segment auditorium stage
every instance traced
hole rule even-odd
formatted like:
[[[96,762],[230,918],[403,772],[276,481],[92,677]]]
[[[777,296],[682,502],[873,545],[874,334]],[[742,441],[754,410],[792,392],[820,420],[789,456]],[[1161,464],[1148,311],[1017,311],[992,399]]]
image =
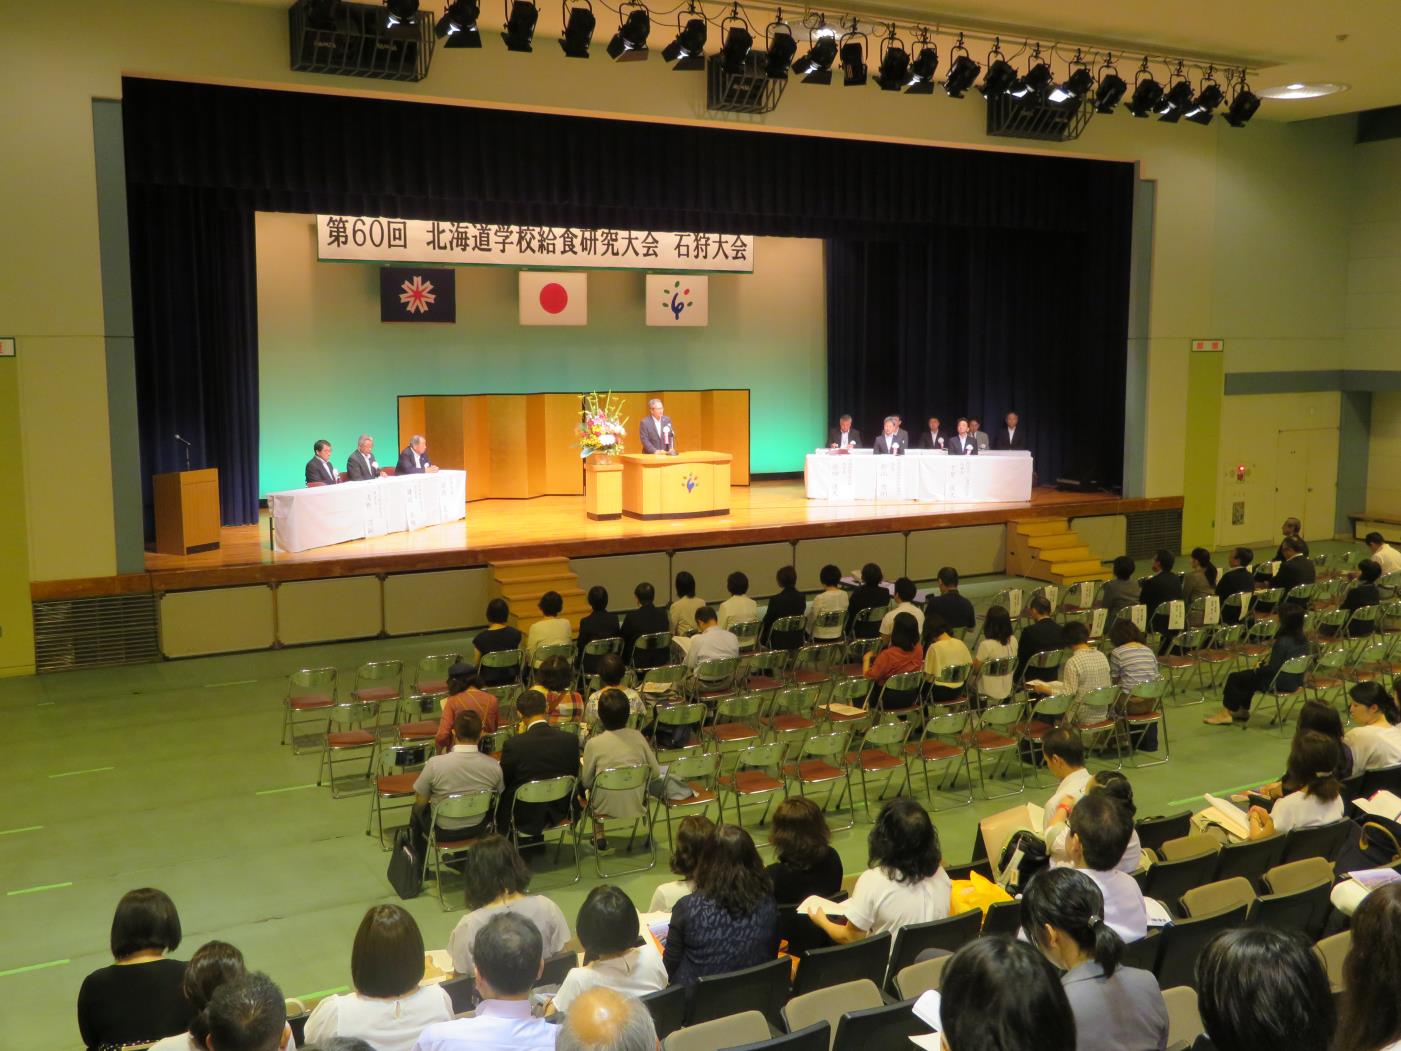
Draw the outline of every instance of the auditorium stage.
[[[583,557],[995,524],[1038,513],[1061,516],[1112,515],[1182,507],[1182,498],[1122,499],[1111,494],[1064,493],[1048,487],[1034,489],[1031,501],[1003,504],[936,504],[809,501],[802,480],[761,481],[732,489],[731,513],[714,519],[640,522],[628,519],[600,522],[587,519],[582,495],[469,503],[464,521],[292,554],[273,551],[265,511],[258,526],[224,527],[220,550],[181,557],[147,552],[146,573],[84,580],[35,582],[31,587],[35,600],[315,579],[374,573],[398,573],[484,565],[490,562],[550,556]]]

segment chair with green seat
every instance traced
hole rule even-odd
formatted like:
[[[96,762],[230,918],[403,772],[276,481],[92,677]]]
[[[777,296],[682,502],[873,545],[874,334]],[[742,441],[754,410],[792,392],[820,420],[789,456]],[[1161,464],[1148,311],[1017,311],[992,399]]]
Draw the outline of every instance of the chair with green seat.
[[[798,794],[805,797],[809,788],[827,787],[827,794],[820,807],[827,813],[834,800],[839,807],[843,797],[851,798],[850,768],[844,761],[851,735],[846,727],[842,727],[833,731],[814,733],[803,740],[796,759],[783,763],[781,770],[784,777],[797,787]],[[836,826],[834,830],[850,829],[855,823],[853,800],[850,820],[844,826]]]
[[[328,719],[316,784],[323,785],[323,777],[328,777],[333,798],[340,797],[339,782],[335,768],[339,756],[342,767],[346,762],[345,756],[363,757],[365,765],[361,778],[368,782],[378,740],[378,733],[365,729],[366,722],[374,727],[380,711],[379,702],[354,700],[337,703],[325,711]]]
[[[639,636],[633,643],[630,660],[631,667],[636,672],[641,672],[670,663],[670,655],[672,647],[671,633],[663,631]]]
[[[1131,687],[1122,693],[1115,709],[1115,718],[1128,748],[1128,763],[1135,768],[1161,765],[1169,761],[1170,756],[1164,700],[1168,687],[1167,681],[1161,677]],[[1150,727],[1158,726],[1159,746],[1163,755],[1159,758],[1145,761],[1140,759],[1142,744]]]
[[[590,823],[592,834],[597,838],[614,829],[628,831],[628,850],[636,838],[639,826],[645,828],[646,864],[609,871],[604,871],[604,858],[600,851],[594,851],[595,868],[599,878],[606,879],[648,871],[656,865],[655,841],[650,834],[648,788],[651,778],[649,766],[642,764],[625,764],[596,771],[588,793],[583,819]],[[637,813],[635,817],[614,817],[607,812],[608,803],[621,797],[635,798]],[[609,793],[602,799],[599,793]]]
[[[764,799],[765,807],[760,823],[766,819],[774,797],[785,794],[785,784],[780,776],[783,758],[783,745],[773,742],[748,746],[737,754],[734,769],[728,773],[721,773],[717,778],[718,806],[723,821],[726,799],[733,802],[735,813],[735,824],[743,826],[743,802]]]
[[[925,792],[931,812],[971,805],[973,801],[972,782],[969,767],[969,729],[972,716],[967,703],[936,706],[927,716],[920,739],[905,744],[906,775],[910,777],[916,764],[924,772]],[[939,807],[934,794],[935,772],[939,774],[939,786],[956,786],[960,770],[968,780],[968,792],[964,800],[949,807]]]
[[[545,840],[553,836],[557,838],[556,863],[567,839],[572,847],[574,864],[574,874],[570,884],[577,883],[581,878],[579,839],[576,808],[577,779],[572,775],[527,781],[515,790],[510,807],[507,835],[518,849],[520,845],[520,808],[524,805],[542,805],[567,802],[567,816],[544,825],[541,834]]]
[[[479,667],[485,687],[520,685],[524,660],[524,650],[518,649],[493,651],[482,654]]]
[[[860,738],[855,748],[846,754],[845,762],[849,769],[856,772],[859,776],[863,792],[863,806],[867,819],[871,819],[870,794],[873,782],[879,784],[882,802],[892,782],[902,775],[908,788],[909,772],[906,766],[904,747],[908,739],[911,727],[908,721],[894,719],[871,725]]]
[[[673,813],[684,817],[692,813],[704,814],[712,805],[717,803],[716,782],[719,771],[720,757],[717,753],[697,753],[675,757],[668,762],[666,773],[668,781],[686,785],[691,789],[692,797],[672,799],[665,791],[653,801],[650,827],[655,840],[655,825],[659,814],[665,816],[669,842],[674,846],[674,835],[672,825]]]
[[[434,871],[437,895],[440,907],[445,910],[451,909],[443,894],[444,873],[452,859],[465,855],[486,833],[492,830],[497,798],[496,793],[484,789],[448,795],[434,802],[431,807],[431,819],[429,826],[428,847],[424,859],[425,877],[430,868]],[[438,839],[438,826],[444,819],[462,823],[463,832],[448,840]]]
[[[294,754],[303,754],[303,749],[298,745],[297,729],[313,726],[323,731],[326,723],[326,710],[337,704],[337,671],[334,667],[302,668],[290,674],[283,703],[284,715],[281,744],[291,741]],[[319,744],[321,735],[317,733],[316,738]]]

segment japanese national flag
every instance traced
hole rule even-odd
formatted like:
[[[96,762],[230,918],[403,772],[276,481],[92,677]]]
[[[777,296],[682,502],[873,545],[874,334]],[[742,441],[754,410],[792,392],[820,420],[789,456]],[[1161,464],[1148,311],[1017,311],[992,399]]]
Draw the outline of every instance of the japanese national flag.
[[[519,276],[519,320],[521,325],[549,325],[582,326],[587,324],[587,274],[534,271],[520,271]]]
[[[708,322],[708,275],[686,275],[648,274],[646,280],[646,325],[661,327],[706,326]]]

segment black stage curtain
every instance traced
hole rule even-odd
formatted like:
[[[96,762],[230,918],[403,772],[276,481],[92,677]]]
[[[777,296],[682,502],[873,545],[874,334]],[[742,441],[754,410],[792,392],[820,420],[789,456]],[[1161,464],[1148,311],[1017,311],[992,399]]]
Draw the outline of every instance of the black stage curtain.
[[[251,218],[252,210],[360,214],[567,226],[594,226],[822,238],[834,243],[876,240],[918,246],[955,229],[1002,244],[1037,243],[1048,269],[1062,259],[1067,244],[1122,259],[1126,276],[1127,252],[1102,242],[1105,209],[1123,209],[1114,221],[1127,230],[1134,174],[1130,164],[531,113],[127,78],[122,83],[143,457],[147,474],[177,464],[162,421],[189,418],[205,427],[197,438],[226,476],[226,521],[251,521],[256,514],[256,305]],[[1122,314],[1124,296],[1118,277],[1100,290],[1107,310]],[[864,348],[828,340],[841,357]],[[846,405],[849,393],[833,389],[833,405]]]

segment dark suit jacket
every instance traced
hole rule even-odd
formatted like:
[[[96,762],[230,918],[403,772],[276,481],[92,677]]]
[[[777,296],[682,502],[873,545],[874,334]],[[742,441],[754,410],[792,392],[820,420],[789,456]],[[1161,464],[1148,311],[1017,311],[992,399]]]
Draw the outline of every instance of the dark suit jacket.
[[[305,479],[308,484],[316,482],[327,484],[336,484],[339,480],[334,466],[314,455],[307,463],[305,469]]]
[[[973,604],[956,590],[940,594],[932,594],[927,598],[925,608],[926,615],[938,613],[950,627],[962,627],[971,629],[976,626]]]
[[[774,622],[781,617],[805,615],[806,609],[806,600],[802,593],[791,587],[779,592],[770,599],[764,616],[761,637],[773,649],[795,649],[801,645],[803,640],[803,632],[791,633],[770,633]]]
[[[862,443],[859,430],[853,427],[848,430],[848,444],[852,446],[858,446]],[[836,445],[840,444],[840,427],[834,427],[829,430],[828,445]]]
[[[1316,568],[1312,561],[1305,555],[1299,555],[1282,563],[1279,571],[1272,581],[1272,586],[1284,588],[1286,592],[1290,589],[1301,584],[1313,584],[1316,580]]]
[[[1018,639],[1018,654],[1016,676],[1020,679],[1031,656],[1035,653],[1062,648],[1064,643],[1062,626],[1049,616],[1042,620],[1032,623],[1024,629]]]
[[[584,663],[584,646],[591,641],[620,636],[619,619],[616,615],[606,611],[594,611],[581,618],[577,635],[577,644],[580,663]],[[591,658],[584,670],[589,674],[596,673],[597,658]]]
[[[379,476],[380,467],[371,454],[371,465],[367,466],[363,457],[358,450],[348,457],[346,469],[347,480],[353,481],[364,480],[369,480]]]
[[[992,449],[997,450],[1026,450],[1028,446],[1026,440],[1026,432],[1024,426],[1020,425],[1016,428],[1015,435],[1009,435],[1008,429],[1004,426],[998,429],[993,440]]]
[[[415,467],[412,448],[406,447],[399,455],[396,471],[396,475],[424,473],[426,468],[432,464],[426,452],[420,456],[421,466]]]
[[[1147,613],[1151,617],[1161,603],[1182,598],[1182,581],[1172,571],[1163,571],[1143,581],[1140,590],[1140,602],[1147,607]]]
[[[951,455],[976,455],[979,450],[977,442],[971,433],[964,438],[956,434],[947,440],[946,446],[947,452]]]
[[[1272,561],[1284,561],[1286,558],[1282,542],[1277,549]],[[1308,544],[1302,537],[1297,537],[1302,545],[1302,554],[1307,557],[1310,554]]]
[[[1251,574],[1245,567],[1235,567],[1222,574],[1217,581],[1215,592],[1223,604],[1222,617],[1223,623],[1236,623],[1236,615],[1234,610],[1226,610],[1223,605],[1229,596],[1241,592],[1252,592],[1254,588],[1254,582]]]
[[[873,454],[887,454],[891,453],[891,441],[898,443],[895,452],[899,455],[903,455],[907,446],[905,442],[901,441],[897,435],[889,439],[888,439],[884,432],[875,439],[873,446]]]
[[[542,722],[532,725],[526,732],[509,737],[503,746],[500,763],[505,785],[498,812],[498,825],[504,829],[509,821],[512,802],[516,788],[529,781],[567,775],[578,777],[580,772],[580,744],[577,736]],[[519,829],[526,834],[538,834],[547,821],[554,822],[562,820],[569,814],[569,803],[523,806],[518,817]]]
[[[918,444],[918,448],[931,449],[943,448],[946,444],[946,440],[942,433],[934,434],[926,430],[920,432],[921,435]]]
[[[624,660],[631,660],[633,645],[637,638],[643,635],[669,631],[668,611],[654,604],[635,608],[624,615],[619,633],[624,640]],[[649,659],[650,666],[658,666],[667,663],[667,651],[661,649],[659,658]]]
[[[666,443],[663,436],[659,435],[657,429],[657,421],[649,414],[639,422],[638,431],[644,453],[653,453],[666,448]],[[670,417],[664,415],[660,421],[660,425],[664,428],[673,426]],[[673,428],[671,436],[673,449],[675,449],[675,433]]]
[[[847,629],[851,630],[858,613],[869,608],[885,609],[891,603],[891,594],[879,585],[869,586],[861,583],[851,592],[848,606]],[[865,631],[865,637],[875,637],[878,633],[878,623]]]

